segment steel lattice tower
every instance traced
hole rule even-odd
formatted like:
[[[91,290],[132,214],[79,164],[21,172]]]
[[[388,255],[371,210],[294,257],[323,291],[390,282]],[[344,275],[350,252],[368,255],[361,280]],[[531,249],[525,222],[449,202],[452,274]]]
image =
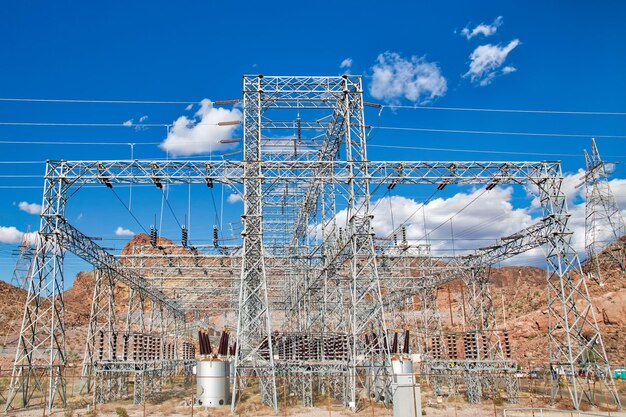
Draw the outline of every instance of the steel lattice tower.
[[[391,402],[389,327],[405,321],[404,317],[386,317],[387,309],[401,315],[403,307],[419,299],[426,314],[418,333],[441,338],[436,309],[436,288],[462,278],[471,290],[471,311],[466,324],[483,343],[483,351],[459,362],[458,370],[475,388],[468,394],[478,399],[487,395],[480,387],[490,383],[487,374],[510,373],[515,363],[504,357],[489,288],[489,266],[543,245],[547,248],[550,363],[565,373],[574,407],[579,408],[583,396],[593,397],[585,376],[592,369],[603,379],[619,405],[598,325],[577,255],[571,245],[566,201],[561,189],[563,179],[559,162],[467,161],[371,161],[367,153],[362,80],[360,76],[251,76],[243,77],[243,160],[91,161],[48,161],[46,169],[42,217],[6,409],[41,403],[49,408],[65,404],[66,369],[63,258],[68,250],[93,265],[96,272],[90,323],[82,369],[83,392],[92,392],[98,403],[128,396],[129,378],[134,377],[133,399],[137,404],[159,394],[161,378],[179,375],[189,378],[195,357],[191,328],[197,325],[197,312],[231,314],[236,340],[233,410],[251,379],[258,381],[262,401],[277,411],[279,390],[299,396],[305,406],[313,405],[314,391],[322,388],[311,379],[323,380],[327,394],[356,411],[364,398]],[[242,244],[215,248],[183,247],[156,240],[115,257],[69,223],[64,211],[74,190],[86,184],[105,190],[123,184],[145,184],[161,189],[175,184],[202,184],[212,188],[214,182],[243,191]],[[543,216],[533,225],[466,256],[439,259],[403,240],[402,246],[375,241],[370,200],[378,188],[392,184],[442,186],[474,184],[492,188],[498,185],[534,185],[539,191]],[[452,374],[444,357],[430,363],[447,377]],[[128,300],[117,296],[119,286],[129,290]]]
[[[623,237],[626,231],[623,217],[610,188],[606,163],[601,158],[595,140],[592,139],[591,155],[585,150],[586,173],[583,179],[586,186],[585,233],[585,245],[587,261],[591,263],[592,276],[595,281],[602,283],[599,255],[605,248]],[[626,249],[622,243],[615,248],[608,251],[608,255],[618,266],[622,271],[626,271]]]

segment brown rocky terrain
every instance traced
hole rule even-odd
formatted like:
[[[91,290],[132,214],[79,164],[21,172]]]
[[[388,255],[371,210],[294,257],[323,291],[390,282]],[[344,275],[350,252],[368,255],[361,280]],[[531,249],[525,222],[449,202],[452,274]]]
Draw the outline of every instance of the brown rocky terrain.
[[[499,326],[508,328],[514,356],[522,365],[538,366],[547,360],[547,314],[546,271],[540,268],[511,266],[491,269],[492,295]],[[613,364],[626,365],[626,343],[624,339],[626,332],[626,275],[604,255],[601,259],[603,286],[588,279],[588,287],[595,306],[595,314],[601,328],[608,355]],[[90,271],[77,274],[72,288],[65,292],[66,338],[69,358],[74,363],[80,362],[87,330],[94,283],[94,273]],[[0,323],[0,336],[1,344],[0,365],[3,370],[11,364],[22,318],[26,292],[0,280]],[[463,310],[460,306],[461,297],[466,297],[458,283],[453,283],[438,290],[438,301],[445,330],[458,329],[463,319]],[[134,237],[123,249],[124,254],[132,253],[135,247],[149,245],[148,235],[141,234]],[[128,297],[128,290],[121,285],[116,291],[121,299]],[[161,238],[158,244],[173,245],[169,240]],[[188,250],[181,247],[172,249],[177,252]],[[620,245],[626,245],[626,239],[622,239]],[[146,249],[155,251],[159,249]]]

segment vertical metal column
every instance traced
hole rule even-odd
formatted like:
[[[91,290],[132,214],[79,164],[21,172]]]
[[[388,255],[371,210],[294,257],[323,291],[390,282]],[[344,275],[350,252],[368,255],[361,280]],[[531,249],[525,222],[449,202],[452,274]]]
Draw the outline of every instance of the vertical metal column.
[[[65,378],[66,356],[64,333],[64,281],[63,270],[64,252],[60,240],[59,228],[64,219],[67,184],[63,178],[65,164],[61,164],[55,173],[51,165],[47,165],[40,227],[31,275],[28,280],[28,291],[21,328],[6,406],[7,411],[20,406],[27,407],[36,398],[51,410],[57,397],[63,407],[66,402],[66,383]],[[21,405],[14,404],[15,397],[20,395]]]
[[[594,397],[589,377],[593,373],[603,381],[617,406],[622,407],[614,384],[609,363],[587,287],[585,275],[582,271],[577,253],[571,246],[572,235],[567,225],[569,217],[566,198],[561,188],[563,179],[560,169],[550,169],[546,167],[542,173],[543,177],[538,181],[539,195],[544,217],[551,216],[555,222],[555,229],[549,240],[546,256],[548,267],[548,332],[551,367],[558,376],[553,380],[552,397],[554,401],[559,391],[559,380],[564,377],[574,408],[579,409],[583,396],[593,403]]]
[[[604,249],[612,243],[617,241],[626,233],[626,229],[622,215],[617,205],[609,184],[606,164],[602,161],[594,139],[590,156],[585,149],[586,172],[583,178],[586,190],[585,245],[587,257],[587,262],[591,263],[592,278],[598,283],[602,283],[600,263],[598,256]],[[626,248],[622,244],[614,250],[608,250],[608,256],[622,271],[626,271]]]
[[[350,178],[348,184],[348,208],[347,213],[350,244],[349,248],[351,285],[351,322],[352,348],[349,373],[350,395],[350,406],[353,411],[357,411],[358,407],[360,380],[371,380],[376,401],[383,399],[387,404],[391,399],[390,388],[389,367],[391,363],[387,343],[387,329],[385,320],[371,224],[369,179],[362,97],[363,92],[361,79],[349,79],[344,75],[343,105],[346,127],[346,158]],[[373,340],[368,344],[363,336],[367,330],[377,337],[377,343]]]
[[[232,404],[233,412],[243,387],[249,382],[244,379],[253,373],[257,377],[263,402],[278,412],[276,389],[274,361],[271,336],[271,319],[268,305],[264,258],[262,219],[262,188],[261,139],[261,110],[263,94],[262,75],[255,77],[244,76],[243,82],[244,128],[244,214],[242,218],[244,228],[242,233],[243,243],[243,254],[241,274],[237,331],[237,350],[235,358],[235,374]]]

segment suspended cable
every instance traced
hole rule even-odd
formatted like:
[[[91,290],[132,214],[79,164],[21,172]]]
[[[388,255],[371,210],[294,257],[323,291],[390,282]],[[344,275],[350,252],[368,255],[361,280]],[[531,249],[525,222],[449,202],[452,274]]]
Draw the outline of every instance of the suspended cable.
[[[579,157],[583,154],[559,154],[549,153],[527,152],[504,151],[488,150],[462,149],[442,148],[420,147],[393,145],[373,145],[369,144],[367,148],[378,148],[399,149],[410,150],[433,151],[449,152],[468,153],[498,154],[515,155],[545,156],[570,157]],[[618,157],[617,155],[612,157]]]
[[[383,105],[382,108],[401,109],[426,110],[462,111],[465,112],[482,112],[505,113],[541,114],[575,115],[598,115],[621,116],[626,116],[626,112],[615,112],[593,111],[580,111],[558,110],[541,110],[519,109],[508,109],[486,108],[451,107],[433,106],[420,106],[416,105],[412,106],[404,105]]]
[[[28,102],[51,103],[80,103],[103,104],[138,104],[161,105],[186,105],[201,104],[201,102],[195,101],[178,101],[156,100],[111,100],[89,99],[53,99],[31,98],[5,98],[0,98],[0,102]],[[213,101],[210,103],[217,105],[237,104],[240,100],[236,99],[234,100],[223,100]]]
[[[560,110],[528,109],[486,108],[462,107],[436,106],[404,105],[375,105],[374,107],[397,109],[426,110],[476,112],[515,113],[540,114],[579,115],[594,115],[625,116],[626,112],[590,111]],[[187,101],[165,100],[117,100],[95,99],[60,99],[56,98],[50,99],[43,98],[1,97],[0,102],[53,103],[74,103],[97,104],[136,104],[159,105],[187,105],[200,104],[200,102],[191,100]],[[235,104],[241,101],[238,99],[232,100],[223,100],[213,101],[212,103],[218,105]]]
[[[109,188],[120,202],[126,209],[135,221],[144,232],[144,233],[148,234],[148,232],[141,223],[131,210],[129,208],[120,197],[113,188]]]
[[[128,128],[147,127],[172,127],[174,123],[129,123],[125,122],[119,123],[65,123],[43,122],[0,122],[0,125],[15,126],[36,126],[59,127],[124,127]],[[193,126],[205,125],[216,126],[227,126],[240,124],[240,121],[221,121],[223,122],[211,123],[202,123],[202,122],[193,124]]]
[[[182,228],[182,225],[178,219],[169,201],[168,195],[166,195],[165,190],[161,189],[165,202],[170,211],[179,227],[180,228]],[[169,192],[169,185],[167,188],[168,194]],[[161,218],[161,222],[162,224],[162,220]],[[161,223],[160,228],[162,225]]]
[[[483,189],[481,193],[477,195],[463,207],[454,214],[451,216],[446,220],[441,223],[436,227],[428,232],[427,234],[431,234],[440,228],[444,225],[462,212],[466,209],[487,191],[486,189]],[[426,236],[425,234],[423,237],[417,240],[423,240]]]
[[[525,132],[492,131],[472,130],[444,129],[409,127],[380,126],[374,128],[382,130],[409,131],[444,133],[474,134],[493,135],[516,136],[528,136],[551,137],[571,137],[588,139],[593,137],[598,138],[607,138],[626,139],[626,136],[620,135],[608,135],[586,134],[553,133]]]

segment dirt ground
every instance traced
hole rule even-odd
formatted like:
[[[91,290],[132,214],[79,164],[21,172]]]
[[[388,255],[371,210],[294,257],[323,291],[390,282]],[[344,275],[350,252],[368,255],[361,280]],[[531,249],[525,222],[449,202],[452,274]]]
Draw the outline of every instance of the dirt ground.
[[[213,408],[206,408],[190,405],[194,389],[177,387],[171,390],[164,390],[161,401],[157,403],[148,402],[144,405],[133,405],[130,399],[96,406],[95,410],[89,403],[90,398],[84,397],[70,396],[67,409],[54,410],[51,414],[41,408],[36,408],[8,413],[7,416],[24,417],[140,417],[146,416],[161,417],[171,416],[176,417],[223,417],[232,416],[229,406]],[[543,407],[550,408],[547,397],[538,390],[534,392],[521,392],[520,404],[509,404],[497,397],[495,401],[485,400],[479,405],[468,404],[462,396],[440,397],[434,396],[427,386],[422,386],[422,415],[437,417],[449,416],[458,417],[478,417],[503,416],[505,409],[532,407]],[[278,416],[327,417],[341,417],[356,416],[340,404],[331,403],[326,398],[318,398],[314,407],[310,408],[296,405],[296,398],[279,398]],[[254,395],[244,399],[235,412],[234,416],[267,417],[276,415],[271,408],[261,405],[258,396]],[[362,402],[361,408],[356,415],[367,417],[393,417],[393,409],[387,409],[381,404]],[[583,411],[613,416],[626,417],[626,412],[619,412],[605,408],[595,408],[584,406]],[[576,413],[555,413],[543,412],[544,417],[577,417]],[[506,416],[517,417],[533,416],[532,412],[509,412]],[[562,398],[555,406],[560,409],[566,410],[570,408],[566,398]],[[535,416],[542,415],[536,410]]]

